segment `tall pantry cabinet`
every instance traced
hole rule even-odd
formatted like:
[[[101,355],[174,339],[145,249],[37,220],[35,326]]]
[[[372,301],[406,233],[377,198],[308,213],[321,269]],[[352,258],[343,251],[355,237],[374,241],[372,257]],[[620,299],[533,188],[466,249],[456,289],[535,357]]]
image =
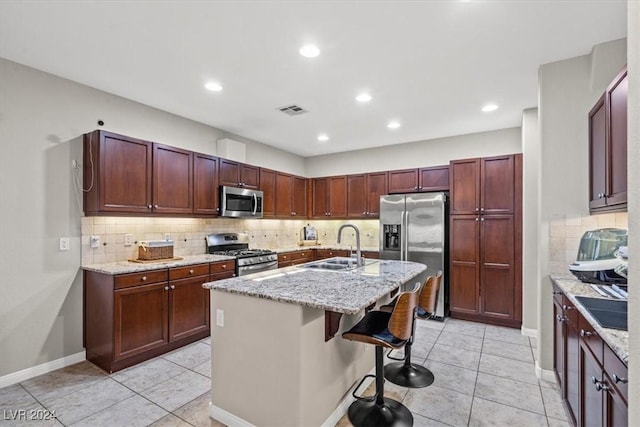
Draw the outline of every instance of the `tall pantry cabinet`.
[[[520,328],[522,316],[521,296],[522,254],[522,154],[480,158],[451,161],[450,166],[450,306],[452,317]]]

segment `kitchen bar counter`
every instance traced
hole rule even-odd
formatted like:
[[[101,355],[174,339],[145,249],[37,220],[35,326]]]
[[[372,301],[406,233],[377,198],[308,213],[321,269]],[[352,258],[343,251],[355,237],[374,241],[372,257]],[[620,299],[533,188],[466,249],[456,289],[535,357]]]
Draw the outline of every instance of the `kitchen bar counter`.
[[[350,250],[355,253],[356,249],[354,245],[345,245],[333,243],[331,244],[310,245],[306,246],[294,246],[282,248],[274,249],[275,253],[283,253],[288,252],[301,251],[313,249],[330,250]],[[379,252],[380,249],[379,246],[365,247],[361,247],[361,252]]]
[[[629,336],[628,331],[606,328],[602,327],[583,305],[576,298],[576,296],[605,299],[601,295],[591,288],[591,286],[580,281],[571,274],[551,274],[550,278],[564,293],[575,306],[582,315],[590,324],[607,345],[614,351],[621,361],[628,365],[629,347]]]
[[[414,262],[381,260],[368,260],[369,264],[349,270],[331,271],[305,268],[301,266],[290,267],[246,276],[206,283],[205,287],[210,289],[301,305],[346,314],[356,314],[385,295],[419,275],[426,270],[426,265]]]
[[[100,273],[114,275],[154,270],[185,266],[197,264],[231,260],[235,260],[236,257],[216,255],[203,254],[201,255],[195,255],[180,257],[183,259],[164,261],[139,263],[137,262],[126,261],[98,264],[88,265],[82,266],[82,269]]]

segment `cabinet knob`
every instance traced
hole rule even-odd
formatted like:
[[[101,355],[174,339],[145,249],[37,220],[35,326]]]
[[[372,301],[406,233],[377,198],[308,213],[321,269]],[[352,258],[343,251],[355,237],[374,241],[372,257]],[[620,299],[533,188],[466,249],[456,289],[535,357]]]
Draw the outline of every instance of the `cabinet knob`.
[[[479,212],[479,208],[475,208],[474,212],[475,210],[475,212]]]
[[[153,206],[156,208],[156,209],[160,207],[156,204],[156,205]]]
[[[143,276],[141,279],[142,281],[146,281],[147,280],[147,276]]]
[[[420,187],[416,186],[415,185],[414,190],[418,190],[419,188]]]
[[[584,329],[581,329],[580,334],[581,337],[589,337],[593,335],[594,335],[594,333],[589,331],[585,331]]]
[[[329,211],[328,216],[331,216],[331,213]]]
[[[167,287],[166,285],[164,288],[165,291],[168,291],[169,289],[168,285]]]
[[[483,212],[485,211],[485,208],[481,208],[480,211]]]
[[[236,277],[236,274],[233,274],[232,277]]]
[[[148,209],[152,209],[152,205],[150,203],[148,206]]]
[[[566,317],[559,315],[557,315],[556,318],[558,322],[564,322],[566,319]]]
[[[480,221],[483,222],[485,221],[485,218],[480,218]]]
[[[282,257],[285,259],[287,259],[287,256],[285,255]]]
[[[606,385],[603,384],[602,381],[601,381],[594,376],[592,376],[591,379],[597,391],[599,392],[603,390],[608,390],[611,388]]]
[[[574,307],[570,306],[569,306],[565,304],[566,305],[562,305],[562,309],[567,311],[570,310],[574,309]]]
[[[552,293],[554,295],[558,295],[563,293],[560,291],[553,290]]]
[[[222,264],[222,268],[225,269],[227,267],[226,264]]]
[[[598,197],[599,199],[604,197],[604,193],[598,193]]]
[[[175,285],[171,285],[170,288],[170,289],[174,290],[175,289]]]
[[[475,221],[478,222],[479,220],[479,218],[475,218]]]
[[[292,212],[292,216],[296,216],[296,213],[294,212]]]
[[[424,188],[422,186],[418,186],[418,189],[421,190]]]
[[[613,379],[615,383],[617,383],[621,382],[625,384],[628,383],[628,379],[627,378],[623,378],[619,377],[615,374],[613,374]]]
[[[189,274],[194,274],[194,270],[192,269],[190,269],[189,272]]]

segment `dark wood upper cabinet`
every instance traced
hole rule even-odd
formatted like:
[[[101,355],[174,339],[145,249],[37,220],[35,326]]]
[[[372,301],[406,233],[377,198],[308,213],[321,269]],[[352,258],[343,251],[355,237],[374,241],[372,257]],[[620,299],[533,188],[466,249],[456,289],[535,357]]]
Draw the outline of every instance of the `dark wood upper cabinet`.
[[[628,88],[627,71],[625,67],[616,77],[589,113],[590,163],[590,198],[589,205],[591,213],[596,213],[600,211],[627,211],[627,106]]]
[[[388,182],[387,172],[379,172],[375,173],[361,174],[347,176],[347,216],[351,218],[375,218],[379,217],[380,196],[387,194],[387,180]]]
[[[184,150],[169,146],[158,144],[153,144],[153,213],[176,214],[189,214],[193,212],[193,193],[192,176],[193,155],[191,151]]]
[[[86,214],[113,213],[127,213],[142,214],[150,213],[152,208],[152,171],[153,143],[108,132],[97,130],[84,136],[84,168],[83,175],[84,197],[84,210]]]
[[[245,188],[258,189],[260,184],[259,171],[259,167],[220,158],[220,164],[219,179],[220,185],[232,186]]]
[[[486,214],[514,214],[515,188],[515,159],[513,155],[486,158],[482,158],[481,162],[480,181],[481,186],[480,191],[480,212]]]
[[[317,178],[312,179],[312,187],[310,196],[311,216],[315,218],[345,218],[347,215],[347,176],[333,176],[335,177]]]
[[[276,171],[270,170],[271,169],[260,168],[260,190],[263,191],[263,217],[268,218],[273,218],[276,214],[276,196],[277,192],[276,183]]]
[[[218,200],[219,196],[218,181],[218,158],[213,156],[198,153],[194,153],[193,191],[194,199],[194,214],[207,215],[217,215],[219,212],[219,204]]]
[[[480,210],[480,175],[481,159],[475,158],[473,159],[457,160],[450,162],[450,184],[451,188],[450,197],[450,211],[451,215],[471,215],[478,214]]]
[[[292,207],[293,211],[293,216],[304,218],[307,216],[307,179],[299,176],[294,176],[293,179]]]
[[[293,216],[293,210],[292,206],[293,198],[293,176],[285,173],[277,172],[275,178],[276,197],[275,202],[275,213],[277,217],[288,217]]]
[[[449,165],[413,169],[388,171],[388,194],[421,192],[449,191]]]

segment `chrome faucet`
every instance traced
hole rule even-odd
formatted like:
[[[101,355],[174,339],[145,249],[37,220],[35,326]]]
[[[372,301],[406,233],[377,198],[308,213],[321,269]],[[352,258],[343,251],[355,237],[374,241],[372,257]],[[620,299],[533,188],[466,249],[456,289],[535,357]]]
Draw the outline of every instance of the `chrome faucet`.
[[[349,224],[345,224],[339,227],[337,238],[337,243],[341,243],[341,234],[343,229],[347,227],[351,227],[355,230],[356,238],[356,243],[357,247],[356,249],[357,263],[357,267],[361,267],[362,265],[361,255],[360,236],[359,230],[355,225]]]

